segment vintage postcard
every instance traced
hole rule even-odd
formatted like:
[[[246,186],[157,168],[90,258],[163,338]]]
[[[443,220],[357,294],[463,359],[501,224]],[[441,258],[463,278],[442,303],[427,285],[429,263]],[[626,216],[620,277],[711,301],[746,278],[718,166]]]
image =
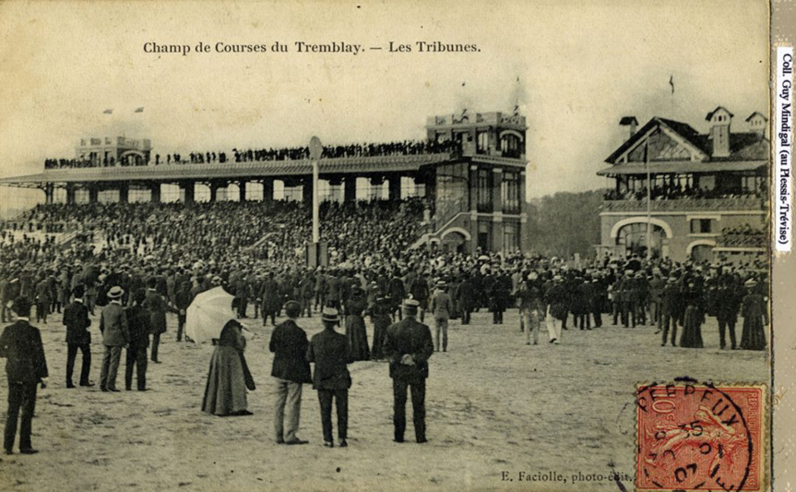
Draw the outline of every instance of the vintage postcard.
[[[269,490],[748,491],[791,490],[793,394],[792,276],[779,269],[792,265],[792,47],[786,3],[751,0],[666,1],[586,0],[391,2],[333,0],[286,2],[1,2],[0,11],[0,346],[3,447],[0,457],[0,490]]]

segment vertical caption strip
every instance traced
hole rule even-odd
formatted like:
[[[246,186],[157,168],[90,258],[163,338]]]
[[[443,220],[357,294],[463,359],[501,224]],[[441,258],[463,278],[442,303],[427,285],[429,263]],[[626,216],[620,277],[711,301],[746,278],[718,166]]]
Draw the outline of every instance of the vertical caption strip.
[[[776,141],[776,161],[773,174],[774,180],[773,186],[775,201],[775,208],[773,216],[775,235],[775,247],[777,252],[790,252],[792,248],[792,205],[791,201],[792,173],[792,117],[793,47],[777,47],[777,74],[775,103],[776,111],[775,119]]]

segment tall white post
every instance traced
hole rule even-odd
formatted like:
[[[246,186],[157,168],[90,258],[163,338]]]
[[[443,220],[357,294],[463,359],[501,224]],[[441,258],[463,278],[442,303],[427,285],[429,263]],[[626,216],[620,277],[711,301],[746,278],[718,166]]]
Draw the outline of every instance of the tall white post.
[[[313,194],[312,192],[313,208],[312,241],[316,246],[320,241],[319,220],[319,160],[322,155],[323,147],[319,137],[313,136],[310,141],[309,147],[310,157],[312,161],[313,177]]]

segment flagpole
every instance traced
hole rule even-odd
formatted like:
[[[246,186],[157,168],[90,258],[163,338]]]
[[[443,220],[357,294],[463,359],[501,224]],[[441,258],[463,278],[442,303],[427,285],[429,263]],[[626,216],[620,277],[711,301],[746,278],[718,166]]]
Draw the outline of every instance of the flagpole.
[[[649,165],[648,144],[648,140],[645,140],[645,164],[647,187],[647,229],[646,233],[647,251],[647,261],[651,260],[652,256],[652,245],[651,238],[652,240],[651,221],[651,177]]]

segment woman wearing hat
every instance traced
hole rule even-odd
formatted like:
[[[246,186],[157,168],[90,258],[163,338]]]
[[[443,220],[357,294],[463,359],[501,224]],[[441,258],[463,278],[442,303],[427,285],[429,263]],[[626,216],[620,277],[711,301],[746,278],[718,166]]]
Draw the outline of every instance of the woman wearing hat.
[[[684,315],[683,330],[680,342],[680,347],[693,348],[703,348],[703,341],[701,331],[701,327],[704,317],[702,310],[704,305],[703,298],[703,292],[696,284],[692,278],[685,290],[684,295],[687,305]]]
[[[347,337],[353,361],[362,361],[370,359],[370,355],[365,324],[362,314],[366,307],[366,300],[364,292],[359,286],[353,286],[350,298],[346,301],[345,332],[345,336]]]
[[[246,342],[242,332],[242,325],[235,320],[231,319],[225,325],[218,338],[213,340],[215,347],[211,360],[205,392],[202,404],[202,411],[217,416],[252,415],[247,409],[246,389],[255,390],[255,385],[244,356]]]
[[[758,292],[757,283],[754,279],[750,279],[745,283],[748,293],[744,298],[742,302],[741,312],[744,318],[740,348],[747,350],[765,350],[766,346],[765,331],[765,325],[767,325],[767,308],[765,298]]]

